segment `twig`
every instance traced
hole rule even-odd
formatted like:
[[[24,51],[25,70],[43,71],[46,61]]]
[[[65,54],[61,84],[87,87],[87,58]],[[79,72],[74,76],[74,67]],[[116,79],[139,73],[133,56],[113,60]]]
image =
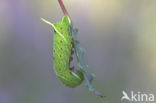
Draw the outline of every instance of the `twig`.
[[[62,1],[63,0],[58,0],[58,1],[63,12],[65,16],[69,16],[67,11]]]

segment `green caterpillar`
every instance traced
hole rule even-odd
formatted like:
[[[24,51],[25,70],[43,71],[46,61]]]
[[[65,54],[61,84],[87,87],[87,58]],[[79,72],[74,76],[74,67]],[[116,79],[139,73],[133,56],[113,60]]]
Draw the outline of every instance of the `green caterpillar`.
[[[42,18],[41,19],[46,23],[52,26],[54,30],[54,38],[53,51],[54,69],[56,73],[56,74],[61,81],[62,83],[71,88],[74,88],[79,85],[85,80],[86,84],[91,92],[92,91],[93,91],[98,95],[102,97],[103,97],[103,95],[97,91],[91,86],[91,82],[94,77],[94,75],[88,71],[88,66],[85,64],[83,56],[84,55],[84,51],[83,49],[79,47],[79,43],[77,39],[77,29],[74,29],[72,25],[72,23],[64,6],[62,0],[58,0],[65,16],[63,17],[61,21],[54,24],[53,24],[46,20]],[[78,65],[80,67],[79,71],[78,69],[74,69],[74,67],[71,67],[70,63],[72,60],[72,54],[76,53],[74,54],[76,54]]]
[[[84,78],[82,72],[80,70],[76,70],[74,73],[72,70],[74,68],[70,67],[70,63],[72,56],[72,49],[74,44],[73,43],[72,35],[71,35],[69,30],[71,26],[71,22],[69,18],[66,16],[64,16],[62,20],[59,22],[55,24],[50,24],[54,29],[54,48],[53,52],[54,60],[54,69],[56,73],[56,74],[63,83],[68,86],[72,88],[73,88],[81,84]],[[46,20],[42,19],[44,21],[47,23],[49,23]]]

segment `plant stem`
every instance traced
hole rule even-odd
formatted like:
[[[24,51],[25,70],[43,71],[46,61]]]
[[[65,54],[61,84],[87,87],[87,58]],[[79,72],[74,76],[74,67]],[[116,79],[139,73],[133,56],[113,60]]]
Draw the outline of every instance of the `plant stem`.
[[[58,1],[63,12],[65,16],[69,16],[67,11],[62,1],[63,0],[58,0]]]

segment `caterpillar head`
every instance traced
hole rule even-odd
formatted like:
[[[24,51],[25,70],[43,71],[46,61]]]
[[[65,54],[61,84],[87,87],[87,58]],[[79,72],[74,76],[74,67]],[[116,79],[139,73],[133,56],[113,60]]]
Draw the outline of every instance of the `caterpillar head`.
[[[71,88],[74,88],[78,86],[83,82],[84,78],[83,73],[79,70],[75,70],[75,72],[73,72],[69,75],[67,75],[69,76],[65,78],[63,77],[58,75],[58,76],[63,83],[67,86]],[[68,79],[67,80],[67,78],[68,78]]]

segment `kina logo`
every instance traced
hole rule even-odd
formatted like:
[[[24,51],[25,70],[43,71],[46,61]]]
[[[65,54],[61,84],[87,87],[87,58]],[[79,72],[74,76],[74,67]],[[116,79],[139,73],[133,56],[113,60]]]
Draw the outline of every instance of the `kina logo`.
[[[133,103],[134,102],[135,103],[139,102],[137,103],[154,103],[155,99],[155,98],[154,94],[150,93],[146,94],[148,93],[145,93],[131,91],[129,96],[125,91],[122,91],[122,95],[124,96],[121,97],[121,101],[131,101]]]

